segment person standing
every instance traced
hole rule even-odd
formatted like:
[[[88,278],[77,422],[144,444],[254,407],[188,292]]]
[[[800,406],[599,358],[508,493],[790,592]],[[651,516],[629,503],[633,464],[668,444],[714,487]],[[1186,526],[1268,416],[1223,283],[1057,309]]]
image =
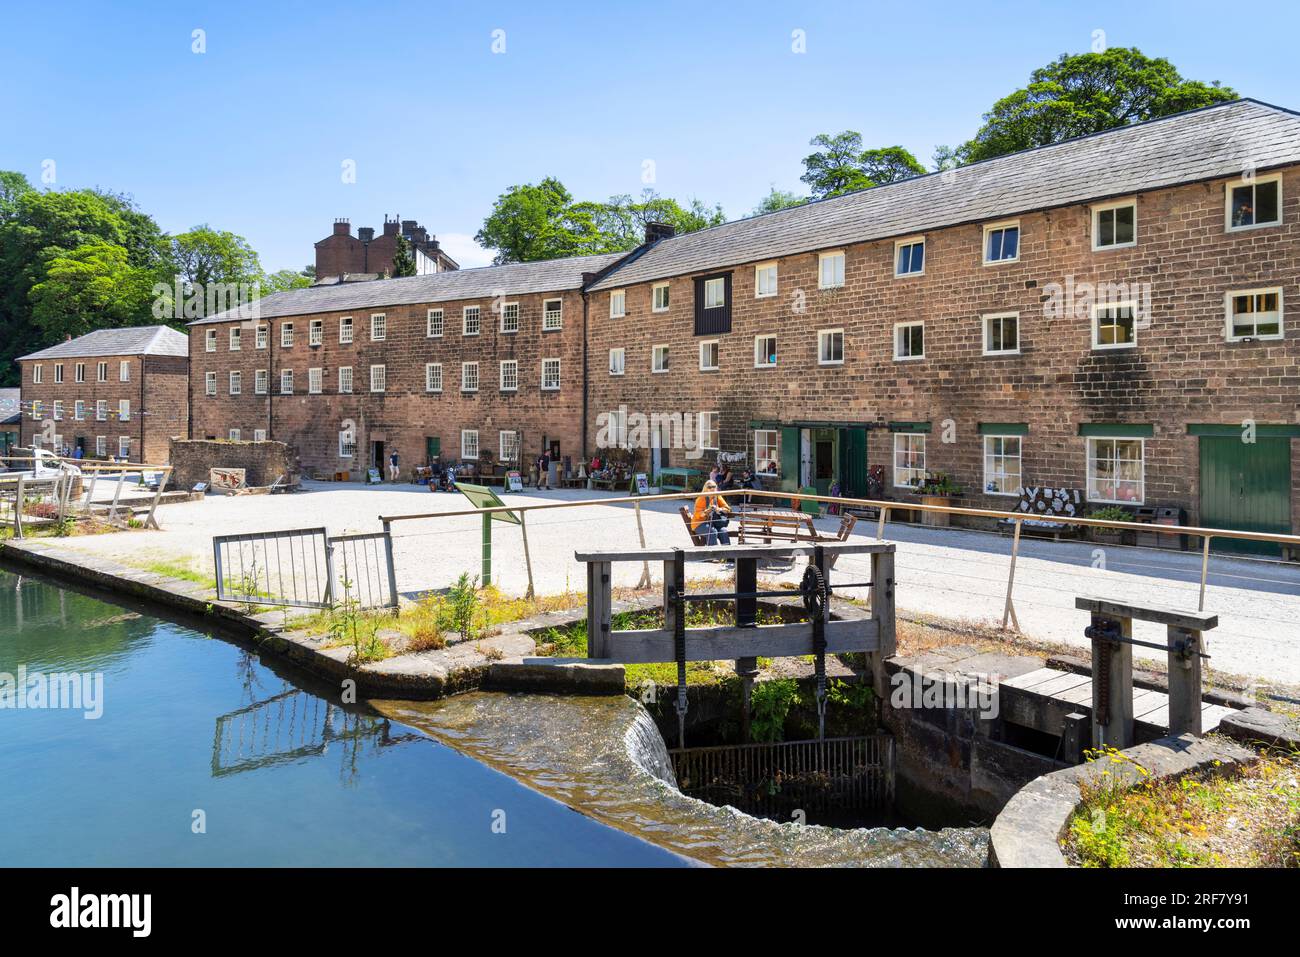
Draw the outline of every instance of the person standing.
[[[537,462],[538,468],[538,479],[537,486],[538,490],[550,489],[549,480],[550,457],[548,451],[544,449]]]
[[[389,477],[390,481],[394,482],[398,481],[400,474],[400,458],[398,453],[395,449],[389,456]]]

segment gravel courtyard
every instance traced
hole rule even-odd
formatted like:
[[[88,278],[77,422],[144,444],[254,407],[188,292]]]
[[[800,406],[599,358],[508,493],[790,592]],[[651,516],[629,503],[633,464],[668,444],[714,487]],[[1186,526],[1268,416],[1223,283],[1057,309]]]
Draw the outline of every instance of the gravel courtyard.
[[[206,500],[159,506],[160,532],[133,531],[66,539],[62,544],[142,567],[152,563],[181,564],[207,576],[212,573],[212,535],[324,526],[333,533],[379,531],[379,515],[454,512],[469,507],[465,497],[408,485],[367,487],[356,483],[306,483],[302,492],[291,495],[209,496]],[[1017,567],[1014,599],[1022,631],[1037,638],[1083,646],[1087,616],[1074,608],[1075,595],[1088,594],[1196,609],[1201,556],[1194,552],[1112,547],[1104,550],[1105,568],[1097,567],[1097,544],[1024,539]],[[1212,668],[1289,684],[1300,683],[1300,567],[1212,556],[1206,609],[1220,614],[1220,626],[1208,634]],[[1010,538],[988,533],[889,524],[885,538],[897,544],[897,599],[900,610],[982,622],[1001,621],[1010,552]],[[527,523],[534,578],[539,595],[584,590],[584,567],[574,560],[574,550],[598,547],[637,547],[636,511],[629,504],[531,512]],[[445,587],[462,572],[479,573],[480,517],[468,516],[399,522],[393,526],[399,591],[408,594]],[[518,525],[494,522],[494,582],[508,592],[522,593],[528,583]],[[689,543],[674,501],[641,506],[646,545],[664,547]],[[568,490],[507,496],[507,503],[529,504],[611,497],[607,493]],[[833,579],[862,580],[870,576],[865,560],[841,559]],[[642,572],[639,563],[615,564],[615,585],[635,585]],[[1162,627],[1136,623],[1134,637],[1164,641]],[[720,575],[718,565],[695,565],[696,575]],[[873,538],[876,524],[863,522],[854,534]],[[775,576],[794,581],[803,570],[799,567]],[[831,528],[839,519],[822,519],[819,523]]]

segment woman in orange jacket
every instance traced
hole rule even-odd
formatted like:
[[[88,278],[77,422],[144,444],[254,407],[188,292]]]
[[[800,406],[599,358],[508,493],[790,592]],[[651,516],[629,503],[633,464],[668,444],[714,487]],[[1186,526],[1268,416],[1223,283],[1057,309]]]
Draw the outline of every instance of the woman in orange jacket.
[[[718,494],[718,486],[712,479],[703,483],[702,494],[695,499],[691,528],[694,533],[704,525],[703,534],[708,545],[720,544],[726,546],[730,544],[729,536],[727,528],[731,514],[731,510],[724,497]]]

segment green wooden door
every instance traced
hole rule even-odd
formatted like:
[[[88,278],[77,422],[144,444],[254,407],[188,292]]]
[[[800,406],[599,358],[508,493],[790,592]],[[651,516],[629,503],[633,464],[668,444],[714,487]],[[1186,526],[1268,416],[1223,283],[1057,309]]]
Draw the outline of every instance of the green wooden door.
[[[427,461],[431,463],[438,459],[440,455],[440,437],[432,437],[426,436],[426,453]]]
[[[868,469],[867,460],[867,430],[863,428],[848,428],[840,430],[840,482],[842,494],[849,497],[862,497],[866,494]]]
[[[795,427],[782,427],[780,431],[780,465],[781,471],[780,486],[781,490],[790,491],[798,491],[800,476],[800,429]]]
[[[1286,438],[1259,438],[1253,443],[1242,442],[1240,438],[1200,436],[1200,521],[1202,526],[1264,532],[1289,533],[1291,528],[1290,489],[1291,485],[1290,440]],[[1280,545],[1219,539],[1213,543],[1217,549],[1254,554],[1280,555]]]

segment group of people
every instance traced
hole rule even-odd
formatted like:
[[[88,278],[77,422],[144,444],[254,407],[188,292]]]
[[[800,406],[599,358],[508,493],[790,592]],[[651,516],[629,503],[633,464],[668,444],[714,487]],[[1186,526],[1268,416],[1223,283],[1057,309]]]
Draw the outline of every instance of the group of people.
[[[692,531],[703,536],[706,545],[730,545],[729,526],[733,514],[731,506],[721,492],[744,492],[748,490],[760,490],[764,487],[757,476],[749,469],[743,469],[738,479],[727,464],[712,467],[699,496],[695,499],[691,525]],[[748,496],[744,496],[745,503],[748,504]]]

